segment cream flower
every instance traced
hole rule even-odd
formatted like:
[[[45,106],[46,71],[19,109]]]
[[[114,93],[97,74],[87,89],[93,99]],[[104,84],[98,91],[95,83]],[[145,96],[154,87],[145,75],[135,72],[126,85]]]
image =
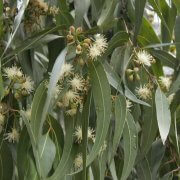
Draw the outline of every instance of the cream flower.
[[[101,154],[106,150],[107,146],[107,142],[105,140],[99,151],[99,155],[103,155]]]
[[[28,108],[25,112],[26,117],[30,120],[31,119],[31,115],[32,109],[30,108]]]
[[[3,126],[4,124],[5,117],[1,112],[0,114],[0,126]]]
[[[21,88],[27,91],[27,93],[31,93],[34,89],[33,85],[34,87],[34,83],[29,76],[26,76],[25,79],[25,83],[24,81],[21,85]]]
[[[78,156],[75,157],[74,163],[75,169],[79,169],[82,168],[83,162],[82,154],[80,153],[76,155]]]
[[[12,66],[10,69],[10,67],[4,68],[5,76],[10,79],[13,80],[15,78],[19,78],[23,76],[23,74],[21,70],[21,69],[16,66]]]
[[[61,76],[66,76],[70,74],[73,70],[73,66],[69,63],[64,63],[62,66],[60,76],[61,79],[63,77]]]
[[[137,95],[142,99],[146,100],[151,98],[151,91],[145,84],[143,87],[141,86],[138,88],[136,88]]]
[[[79,98],[78,94],[75,92],[71,90],[70,90],[66,92],[64,96],[64,100],[70,102],[77,101]]]
[[[12,131],[8,133],[5,134],[6,136],[5,140],[7,140],[11,143],[12,142],[13,144],[16,140],[17,143],[19,139],[19,135],[20,136],[18,131],[16,130],[18,129],[12,128]]]
[[[128,99],[126,99],[126,106],[128,111],[130,111],[130,109],[133,105],[131,101]]]
[[[75,128],[75,132],[74,135],[76,139],[76,143],[77,142],[80,144],[82,141],[82,127],[78,126]],[[94,143],[95,138],[95,134],[94,136],[95,130],[89,127],[88,128],[88,139],[90,140],[91,139]]]
[[[74,116],[77,112],[77,108],[73,108],[68,110],[67,109],[66,114],[70,116]]]
[[[139,51],[136,55],[136,57],[135,61],[139,64],[148,66],[152,66],[150,65],[152,64],[154,60],[152,56],[146,51],[144,50]]]
[[[168,99],[169,106],[171,104],[174,98],[175,94],[176,93],[173,93],[169,95],[167,99]]]
[[[78,75],[75,75],[75,77],[69,81],[70,84],[74,90],[82,90],[84,85],[84,81],[83,78]]]
[[[95,41],[94,45],[98,48],[101,53],[104,53],[105,49],[106,50],[108,46],[107,40],[104,36],[100,34],[96,34],[95,37]]]
[[[94,44],[93,45],[89,47],[89,57],[94,60],[96,60],[98,56],[101,56],[101,52],[98,47]]]
[[[168,91],[171,85],[172,81],[170,77],[165,77],[161,76],[160,78],[159,76],[159,80],[161,87],[167,91]]]

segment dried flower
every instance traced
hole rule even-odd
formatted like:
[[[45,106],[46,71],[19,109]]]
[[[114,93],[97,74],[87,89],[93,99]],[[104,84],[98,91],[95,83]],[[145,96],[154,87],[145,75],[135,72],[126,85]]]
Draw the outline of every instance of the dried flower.
[[[28,94],[32,92],[34,89],[33,85],[34,87],[34,83],[29,76],[26,76],[25,78],[25,82],[22,83],[21,86],[22,89],[26,90],[26,91]]]
[[[82,90],[84,85],[84,81],[83,78],[78,75],[75,75],[74,78],[69,81],[70,84],[74,90]]]
[[[77,112],[77,108],[73,108],[68,110],[67,109],[66,114],[70,116],[74,116]]]
[[[20,136],[18,131],[16,131],[18,130],[14,128],[13,127],[11,132],[5,134],[6,138],[5,136],[5,140],[7,140],[11,143],[12,142],[13,144],[16,140],[17,143],[19,139],[19,135]]]
[[[70,74],[73,70],[73,66],[69,63],[64,63],[61,69],[60,79],[62,76],[66,76]]]
[[[17,78],[21,78],[23,75],[22,71],[21,70],[21,69],[16,66],[12,66],[10,69],[10,67],[4,68],[5,76],[11,80],[13,80]]]
[[[131,101],[128,99],[126,99],[126,106],[128,111],[130,111],[130,109],[133,105]]]
[[[75,128],[75,132],[74,135],[76,139],[76,143],[77,142],[80,144],[82,141],[82,127],[78,126]],[[95,138],[95,134],[94,136],[95,130],[89,127],[88,128],[88,139],[90,140],[91,139],[94,143]]]
[[[146,86],[148,85],[143,85],[145,86],[139,86],[141,87],[137,88],[136,89],[137,94],[140,98],[145,100],[150,99],[152,94],[151,95],[151,90]]]
[[[136,62],[141,65],[151,66],[151,64],[155,61],[151,55],[146,51],[144,50],[139,51],[136,55],[136,57],[135,62]]]
[[[108,46],[107,40],[104,36],[100,34],[96,34],[95,37],[95,41],[94,45],[98,48],[101,53],[104,53]]]
[[[79,155],[78,153],[74,161],[75,170],[76,169],[80,169],[81,168],[83,164],[83,160],[82,155],[80,152]]]
[[[173,93],[169,95],[167,99],[168,99],[169,105],[171,104],[174,98],[175,94],[176,93]]]
[[[159,81],[161,86],[164,90],[168,91],[171,85],[172,81],[170,77],[165,77],[161,76],[160,78],[159,76]]]
[[[77,101],[79,99],[79,95],[74,91],[70,90],[66,92],[63,98],[64,98],[65,101],[70,102]]]

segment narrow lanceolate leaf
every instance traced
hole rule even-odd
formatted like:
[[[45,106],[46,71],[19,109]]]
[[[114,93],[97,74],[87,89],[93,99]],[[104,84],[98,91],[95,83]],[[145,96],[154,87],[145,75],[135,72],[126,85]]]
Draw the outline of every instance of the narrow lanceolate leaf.
[[[2,19],[3,15],[3,1],[0,1],[0,40],[2,38],[3,30],[3,17]]]
[[[13,27],[13,31],[10,36],[5,49],[3,54],[4,56],[4,54],[10,45],[12,41],[13,40],[16,33],[21,23],[24,13],[25,10],[29,2],[29,0],[24,0],[20,8],[16,17],[15,18]]]
[[[165,95],[158,86],[158,90],[157,88],[155,96],[156,110],[157,118],[160,135],[163,143],[164,144],[166,140],[169,133],[171,122],[171,115],[169,107],[169,104],[167,99]]]
[[[56,152],[56,148],[54,143],[53,142],[50,138],[49,135],[49,130],[46,134],[40,137],[38,147],[40,159],[40,162],[42,170],[42,176],[45,177],[47,176],[52,167],[53,162],[55,157]]]
[[[100,17],[98,20],[97,25],[101,27],[102,27],[112,21],[113,16],[114,14],[114,10],[117,3],[117,0],[110,0],[112,1],[106,0],[103,7]]]
[[[90,114],[90,110],[92,99],[92,93],[90,92],[87,98],[85,105],[83,109],[82,116],[82,138],[83,136],[82,141],[83,145],[82,149],[83,155],[83,171],[82,176],[83,174],[83,180],[86,180],[87,175],[86,168],[87,153],[88,137],[88,130],[89,122]]]
[[[39,133],[40,125],[41,120],[42,116],[43,107],[45,103],[46,97],[46,90],[44,82],[42,82],[37,89],[35,94],[34,97],[32,105],[31,122],[30,120],[33,136],[34,134],[35,140],[37,143]]]
[[[137,141],[138,139],[136,125],[132,116],[128,111],[127,114],[126,121],[123,133],[124,151],[124,163],[122,173],[121,180],[126,180],[128,177],[134,166],[134,163],[136,158],[138,146],[138,142]]]
[[[145,5],[147,0],[135,0],[135,27],[134,40],[135,40],[140,30],[142,22],[142,20],[144,12]]]
[[[74,119],[69,118],[65,118],[65,128],[66,132],[64,148],[63,149],[63,153],[60,161],[55,171],[51,177],[47,178],[47,180],[59,180],[64,177],[67,173],[67,168],[69,165],[69,163],[73,163],[70,161],[71,157],[71,153],[73,142],[74,122],[75,124]]]
[[[43,105],[43,107],[41,113],[42,116],[41,117],[39,120],[40,121],[40,125],[38,129],[39,129],[39,133],[38,136],[42,131],[43,124],[46,118],[48,111],[48,110],[50,107],[51,99],[53,98],[54,90],[59,79],[61,73],[61,69],[64,63],[66,54],[67,53],[67,49],[65,48],[60,54],[57,58],[53,68],[51,74],[48,86],[47,96]]]
[[[156,115],[155,102],[152,102],[151,105],[151,107],[144,107],[144,112],[142,128],[142,138],[140,150],[141,150],[140,158],[143,158],[145,154],[147,154],[156,136],[158,129],[157,121],[156,119]]]
[[[124,125],[125,125],[126,111],[126,101],[124,96],[123,95],[119,95],[116,100],[115,103],[115,127],[113,141],[113,152],[115,152],[118,145],[120,141],[122,133],[123,133]]]
[[[97,123],[96,136],[95,143],[88,157],[87,161],[87,165],[91,164],[98,154],[100,149],[104,142],[108,131],[110,121],[111,107],[111,93],[109,84],[107,79],[106,74],[103,67],[101,63],[97,61],[96,63],[91,63],[89,69],[90,73],[91,83],[94,101],[96,110],[97,118]]]
[[[180,15],[176,17],[175,28],[175,42],[180,42]],[[178,44],[180,43],[176,44],[177,55],[176,55],[179,60],[180,58],[180,44]]]
[[[141,162],[137,164],[137,171],[138,179],[141,180],[153,180],[152,176],[152,172],[150,163],[148,159],[147,158],[146,156]]]
[[[0,179],[3,180],[8,180],[14,178],[12,177],[13,175],[13,161],[11,152],[9,148],[5,142],[2,142],[2,138],[0,138],[1,145],[0,152]]]

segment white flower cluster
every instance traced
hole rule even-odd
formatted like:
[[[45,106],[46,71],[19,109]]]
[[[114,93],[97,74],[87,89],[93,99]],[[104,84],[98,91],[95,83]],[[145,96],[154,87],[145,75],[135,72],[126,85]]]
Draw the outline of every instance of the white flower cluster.
[[[104,53],[108,46],[107,40],[103,35],[99,34],[98,34],[96,35],[95,36],[95,41],[89,48],[89,56],[92,60],[96,60],[97,58],[98,57],[102,55]]]
[[[34,89],[34,83],[29,76],[25,76],[22,71],[21,69],[16,66],[11,66],[13,67],[8,67],[4,68],[5,75],[4,75],[6,78],[10,80],[7,88],[13,88],[13,90],[19,94],[24,95],[30,94]]]
[[[146,51],[144,50],[140,50],[140,51],[136,53],[136,59],[134,61],[139,64],[142,65],[150,67],[152,63],[153,64],[155,62],[154,58]]]
[[[11,143],[18,142],[19,140],[19,135],[20,137],[18,130],[16,128],[12,128],[11,132],[5,134],[6,138],[5,136],[5,140],[7,140]]]
[[[80,144],[82,141],[82,127],[78,126],[75,128],[75,132],[74,135],[76,139],[76,143],[77,142]],[[95,134],[94,136],[95,130],[89,127],[88,128],[88,139],[93,141],[94,143],[95,139]]]
[[[149,85],[146,85],[142,86],[138,87],[140,88],[136,88],[137,95],[142,99],[145,100],[151,99],[152,95],[151,90],[148,86]]]
[[[76,158],[75,156],[74,165],[76,170],[80,169],[81,167],[82,169],[83,162],[83,158],[81,153],[77,154]]]
[[[162,76],[158,78],[160,79],[159,80],[160,86],[161,86],[163,90],[168,91],[171,85],[172,81],[170,77],[166,77]]]

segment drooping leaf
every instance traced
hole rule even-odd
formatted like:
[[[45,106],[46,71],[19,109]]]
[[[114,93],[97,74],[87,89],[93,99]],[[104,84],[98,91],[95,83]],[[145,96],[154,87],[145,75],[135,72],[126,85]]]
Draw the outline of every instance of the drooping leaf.
[[[111,93],[109,84],[107,79],[106,74],[103,67],[101,63],[97,61],[96,63],[91,63],[89,68],[90,74],[93,97],[95,105],[97,117],[97,122],[96,137],[95,142],[91,151],[89,155],[88,154],[87,165],[88,165],[95,159],[98,154],[101,147],[104,143],[108,130],[110,121],[111,107]]]
[[[7,180],[12,179],[13,175],[13,161],[11,152],[9,148],[5,142],[4,143],[1,136],[0,140],[1,144],[0,153],[0,179],[5,180]]]
[[[118,0],[114,0],[108,1],[110,0],[105,0],[101,14],[98,20],[97,25],[101,27],[101,28],[106,24],[110,23],[112,21],[115,7],[116,7],[117,1]]]
[[[11,43],[14,38],[17,31],[21,23],[24,13],[25,10],[29,2],[29,0],[24,0],[22,4],[21,2],[21,6],[18,12],[18,13],[15,18],[13,27],[13,31],[10,36],[5,49],[3,53],[3,56],[4,54],[9,47]]]
[[[88,95],[85,105],[83,109],[82,116],[82,138],[83,136],[82,141],[83,145],[82,149],[83,155],[83,170],[82,175],[84,180],[86,180],[87,176],[87,169],[86,164],[87,156],[88,140],[88,129],[89,125],[90,111],[92,98],[92,94],[91,91]]]
[[[171,121],[171,115],[169,107],[169,104],[167,99],[165,95],[161,90],[159,87],[158,87],[156,91],[155,98],[156,108],[156,112],[157,116],[158,126],[160,134],[163,144],[164,144],[166,140],[170,129]]]
[[[123,45],[127,42],[128,42],[129,38],[129,37],[128,33],[127,33],[123,31],[119,31],[121,32],[117,32],[111,39],[108,44],[108,48],[105,53],[105,56],[108,56],[111,52],[112,54],[112,52],[115,48]]]
[[[149,160],[148,160],[146,156],[141,162],[137,164],[137,171],[138,179],[141,180],[153,180],[152,177],[152,172]]]
[[[176,19],[175,27],[174,31],[175,35],[175,42],[180,42],[180,16],[177,16]],[[177,54],[176,55],[179,60],[180,58],[180,44],[176,44],[176,50]]]
[[[40,158],[40,162],[42,170],[42,176],[45,178],[48,174],[52,167],[56,152],[56,148],[54,143],[53,142],[50,138],[49,135],[49,130],[47,133],[41,136],[40,137],[38,145],[39,156]]]
[[[120,139],[122,135],[125,123],[126,113],[126,100],[124,96],[123,95],[119,95],[116,100],[115,103],[115,127],[113,141],[112,152],[116,152],[117,147],[120,141]]]
[[[136,0],[135,3],[135,25],[134,40],[135,40],[140,30],[142,22],[144,11],[145,6],[146,4],[146,0]]]
[[[147,154],[156,136],[158,128],[157,124],[156,113],[155,104],[154,100],[152,100],[151,107],[144,107],[144,114],[142,128],[142,139],[140,149],[140,156],[142,159],[144,155]]]
[[[73,138],[74,126],[75,122],[74,121],[74,117],[73,119],[71,118],[67,118],[66,116],[65,121],[65,130],[66,128],[65,142],[63,150],[63,153],[60,161],[55,171],[51,177],[47,178],[47,180],[59,180],[64,177],[67,173],[67,171],[69,164],[73,164],[72,163],[70,160],[71,156],[70,158],[73,142]]]
[[[134,166],[135,161],[137,153],[138,145],[138,139],[136,125],[132,116],[129,112],[127,112],[126,121],[123,133],[123,137],[124,151],[124,163],[122,173],[121,180],[126,180],[128,177]]]

